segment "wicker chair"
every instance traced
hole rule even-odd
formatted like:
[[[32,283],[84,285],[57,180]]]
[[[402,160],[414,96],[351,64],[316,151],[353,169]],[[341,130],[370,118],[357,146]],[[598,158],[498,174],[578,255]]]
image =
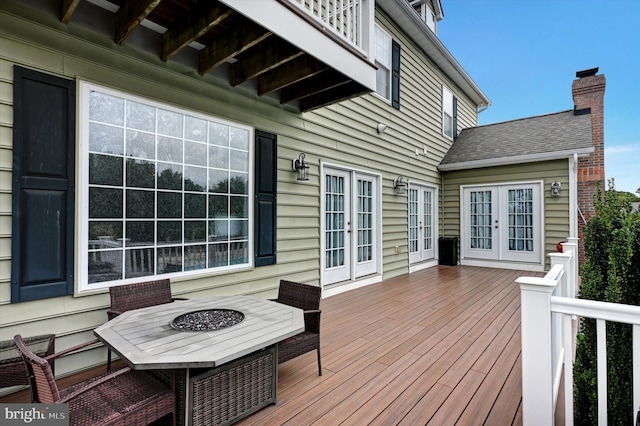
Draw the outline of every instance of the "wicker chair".
[[[274,301],[302,309],[304,312],[305,330],[301,333],[286,339],[278,343],[278,363],[282,363],[296,357],[316,349],[317,353],[319,375],[322,375],[320,347],[320,324],[321,312],[320,308],[321,291],[320,287],[284,280],[281,280],[279,288],[278,298]]]
[[[147,373],[134,371],[127,367],[87,380],[64,389],[58,389],[49,361],[91,345],[96,344],[97,340],[84,343],[54,354],[46,358],[41,358],[28,348],[20,335],[15,335],[14,342],[28,368],[32,372],[40,403],[50,404],[57,403],[69,404],[70,425],[136,425],[149,424],[168,415],[172,415],[172,424],[175,424],[175,398],[173,390]]]
[[[107,312],[108,320],[112,319],[126,311],[173,302],[175,300],[182,300],[178,298],[172,298],[169,278],[159,280],[109,287],[111,306]],[[111,349],[107,350],[107,371],[111,371]]]
[[[31,392],[31,401],[35,403],[39,402],[35,387],[33,381],[33,376],[29,374],[22,359],[20,354],[17,350],[13,340],[9,340],[0,342],[0,387],[8,387],[29,385]],[[55,353],[55,335],[51,334],[29,337],[23,339],[26,346],[33,352],[42,357],[46,357]],[[50,364],[53,372],[54,367],[53,360]]]

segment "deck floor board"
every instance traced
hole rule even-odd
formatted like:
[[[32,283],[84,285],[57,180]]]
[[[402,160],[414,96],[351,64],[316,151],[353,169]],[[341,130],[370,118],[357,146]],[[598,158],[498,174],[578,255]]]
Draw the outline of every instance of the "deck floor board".
[[[464,266],[437,266],[323,299],[321,334],[323,375],[318,377],[315,351],[280,365],[278,371],[278,402],[240,421],[240,425],[413,425],[522,425],[521,395],[520,290],[514,279],[520,276],[542,276],[542,273]],[[60,380],[62,387],[92,375],[87,372]],[[18,393],[0,398],[0,402],[22,402]]]

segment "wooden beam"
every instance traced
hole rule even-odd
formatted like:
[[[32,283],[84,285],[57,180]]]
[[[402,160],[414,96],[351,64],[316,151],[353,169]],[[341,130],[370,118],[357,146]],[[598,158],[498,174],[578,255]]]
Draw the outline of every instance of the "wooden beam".
[[[199,72],[202,76],[213,69],[268,38],[272,33],[265,29],[247,20],[247,24],[234,27],[232,30],[217,38],[208,46],[200,51],[200,57]]]
[[[161,57],[163,61],[167,61],[174,55],[207,32],[234,13],[230,8],[218,2],[207,2],[205,8],[196,8],[186,19],[182,20],[174,27],[165,32],[162,37]]]
[[[308,97],[302,98],[300,102],[300,110],[303,112],[329,105],[361,95],[370,92],[370,91],[358,83],[352,81],[345,84],[319,93]]]
[[[132,31],[140,25],[140,24],[148,15],[160,2],[160,0],[125,0],[124,4],[120,7],[116,13],[115,24],[115,32],[114,39],[117,44],[122,44]]]
[[[342,74],[332,69],[330,69],[294,84],[283,88],[280,93],[280,102],[283,104],[309,96],[311,96],[326,90],[348,83],[350,80]]]
[[[286,62],[304,54],[300,49],[281,39],[274,37],[270,37],[265,42],[255,46],[244,54],[237,62],[232,64],[230,68],[230,85],[236,86],[248,80],[277,67]]]
[[[63,24],[68,24],[70,21],[72,16],[80,2],[80,0],[63,0],[61,6],[61,17],[60,19]]]
[[[261,96],[267,93],[274,91],[295,83],[311,76],[316,75],[327,69],[327,65],[314,58],[309,55],[303,55],[259,76],[258,79],[258,95]]]

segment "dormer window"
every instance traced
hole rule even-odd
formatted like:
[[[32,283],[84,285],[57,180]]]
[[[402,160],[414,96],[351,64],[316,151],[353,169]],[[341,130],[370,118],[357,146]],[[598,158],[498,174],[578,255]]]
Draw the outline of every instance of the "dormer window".
[[[442,9],[439,0],[409,0],[411,4],[430,30],[435,34],[437,34],[437,22],[443,18]]]

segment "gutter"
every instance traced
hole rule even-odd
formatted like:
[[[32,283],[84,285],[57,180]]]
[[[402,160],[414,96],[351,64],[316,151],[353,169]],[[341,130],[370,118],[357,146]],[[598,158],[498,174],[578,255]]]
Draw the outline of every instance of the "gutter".
[[[439,165],[438,170],[443,172],[446,171],[454,171],[490,167],[526,163],[572,158],[576,156],[586,156],[594,152],[594,147],[588,147],[579,149],[551,152],[515,156],[492,159],[487,159]]]

